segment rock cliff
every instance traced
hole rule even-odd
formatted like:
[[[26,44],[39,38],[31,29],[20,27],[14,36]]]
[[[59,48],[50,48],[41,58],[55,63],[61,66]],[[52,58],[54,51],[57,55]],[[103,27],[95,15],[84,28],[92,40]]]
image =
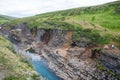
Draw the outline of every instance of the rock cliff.
[[[31,28],[33,29],[28,28],[27,24],[26,23],[22,23],[13,27],[8,31],[7,32],[5,28],[2,30],[4,35],[4,33],[8,35],[8,36],[11,41],[12,42],[20,48],[24,50],[27,50],[36,52],[36,53],[41,55],[45,58],[48,63],[49,67],[50,68],[59,76],[65,80],[119,80],[120,78],[120,50],[118,49],[114,50],[116,51],[109,49],[111,50],[105,50],[100,47],[101,48],[91,48],[85,47],[84,43],[83,45],[82,43],[83,47],[75,47],[77,46],[73,44],[72,37],[72,31],[65,30],[49,29],[38,29],[37,27]],[[75,44],[78,43],[78,44],[81,42],[74,42]],[[75,46],[70,46],[73,45]]]

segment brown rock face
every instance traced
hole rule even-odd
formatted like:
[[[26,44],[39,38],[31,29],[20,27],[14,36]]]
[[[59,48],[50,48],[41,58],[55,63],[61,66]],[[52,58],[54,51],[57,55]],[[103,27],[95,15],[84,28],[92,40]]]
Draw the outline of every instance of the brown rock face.
[[[29,50],[31,48],[37,53],[42,55],[46,60],[50,68],[59,76],[65,80],[119,80],[118,76],[120,75],[120,52],[119,50],[112,50],[112,51],[108,49],[103,51],[96,49],[90,49],[86,48],[84,44],[78,41],[79,42],[72,42],[72,31],[59,30],[53,29],[39,29],[35,27],[31,29],[28,28],[26,24],[22,23],[9,30],[8,35],[10,40],[16,45],[20,48],[24,50],[25,49]],[[69,45],[72,44],[72,47]],[[79,46],[84,46],[82,47]],[[4,32],[6,32],[5,30]],[[77,44],[77,48],[76,46]],[[115,52],[117,51],[117,53]]]

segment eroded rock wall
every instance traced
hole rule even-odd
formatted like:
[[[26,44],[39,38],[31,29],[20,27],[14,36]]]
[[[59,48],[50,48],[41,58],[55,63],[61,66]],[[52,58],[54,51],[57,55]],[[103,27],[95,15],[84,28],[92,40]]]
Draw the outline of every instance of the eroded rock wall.
[[[118,51],[115,55],[113,50],[113,52],[109,50],[103,50],[103,51],[85,47],[85,46],[86,45],[82,44],[83,47],[80,47],[70,46],[72,43],[72,31],[59,30],[55,29],[38,29],[37,27],[31,28],[33,29],[28,28],[27,24],[23,23],[22,23],[15,26],[11,29],[8,32],[4,29],[3,32],[7,32],[8,33],[8,36],[11,41],[16,45],[24,50],[28,50],[32,49],[33,50],[37,53],[41,55],[45,58],[48,63],[49,67],[50,68],[59,76],[65,80],[119,80],[120,72],[120,61],[119,57],[120,53],[120,50],[116,50],[114,51]],[[81,43],[77,42],[75,42],[75,44],[80,44],[81,46]]]

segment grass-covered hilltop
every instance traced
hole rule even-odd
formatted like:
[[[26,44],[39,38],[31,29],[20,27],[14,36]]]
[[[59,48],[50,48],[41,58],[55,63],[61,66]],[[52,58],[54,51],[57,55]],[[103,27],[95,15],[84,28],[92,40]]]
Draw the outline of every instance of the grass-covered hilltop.
[[[11,21],[9,20],[14,20],[16,18],[12,17],[3,15],[0,15],[0,24],[1,24]]]
[[[85,7],[77,8],[66,10],[59,11],[46,13],[44,14],[40,14],[35,16],[18,19],[13,20],[5,25],[7,27],[11,27],[11,28],[19,23],[26,22],[28,26],[28,27],[32,28],[35,27],[47,29],[52,29],[69,30],[75,30],[73,36],[73,40],[75,41],[79,41],[81,37],[88,39],[88,44],[105,44],[117,42],[117,43],[120,42],[120,33],[119,35],[120,29],[120,1],[115,1],[117,2],[113,2],[101,5],[89,7]]]

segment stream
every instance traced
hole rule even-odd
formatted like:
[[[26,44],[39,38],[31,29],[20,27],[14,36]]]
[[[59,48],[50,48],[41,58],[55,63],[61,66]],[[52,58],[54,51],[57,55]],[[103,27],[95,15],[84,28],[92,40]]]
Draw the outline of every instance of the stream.
[[[62,79],[55,74],[55,72],[54,72],[49,68],[45,59],[39,55],[35,53],[32,53],[28,51],[26,52],[15,45],[14,44],[14,48],[17,53],[22,55],[23,57],[24,55],[24,58],[28,59],[32,65],[34,69],[38,72],[38,74],[44,77],[45,79],[46,80],[64,80]]]
[[[30,62],[31,62],[35,70],[47,80],[64,80],[60,78],[50,69],[49,69],[47,64],[45,60],[41,57],[39,57],[41,56],[33,53],[31,53],[27,52],[27,55],[31,58]]]

